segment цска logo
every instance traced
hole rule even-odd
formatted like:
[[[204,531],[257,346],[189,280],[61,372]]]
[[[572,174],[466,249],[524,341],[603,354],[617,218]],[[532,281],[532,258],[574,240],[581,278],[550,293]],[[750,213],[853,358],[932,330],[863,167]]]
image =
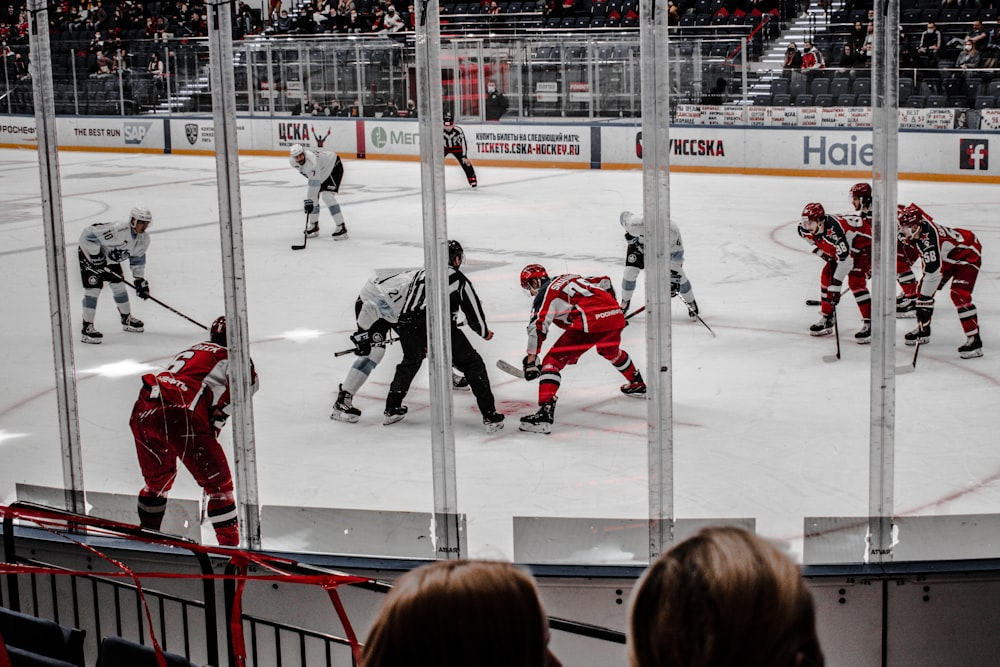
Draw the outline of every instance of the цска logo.
[[[988,152],[989,140],[977,138],[975,139],[960,139],[960,161],[959,168],[963,170],[988,170]]]

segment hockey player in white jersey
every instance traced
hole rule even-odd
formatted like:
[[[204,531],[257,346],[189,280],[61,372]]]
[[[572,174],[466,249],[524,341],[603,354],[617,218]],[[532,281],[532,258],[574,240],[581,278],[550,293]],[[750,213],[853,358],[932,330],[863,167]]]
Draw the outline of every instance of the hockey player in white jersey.
[[[625,238],[628,244],[621,288],[621,305],[624,312],[628,311],[639,273],[644,267],[644,222],[642,216],[629,211],[623,211],[620,215],[620,224],[625,230]],[[671,288],[671,296],[679,295],[688,308],[689,317],[693,319],[700,312],[690,283],[683,268],[684,260],[684,248],[682,238],[678,228],[671,220],[670,225],[670,235],[673,241],[670,251]]]
[[[151,212],[147,208],[136,207],[131,210],[129,222],[109,222],[92,224],[84,229],[79,240],[78,255],[83,287],[83,316],[82,339],[83,343],[100,344],[104,335],[94,327],[98,298],[105,282],[109,284],[119,313],[123,330],[129,332],[144,332],[144,323],[132,316],[128,293],[123,282],[124,276],[121,262],[128,261],[134,282],[135,294],[142,299],[149,298],[149,283],[145,278],[146,254],[150,241],[147,230],[152,221]]]
[[[358,331],[350,337],[357,356],[342,384],[338,388],[338,394],[330,419],[353,423],[359,420],[361,411],[353,405],[353,398],[385,355],[385,345],[397,325],[400,311],[411,283],[419,269],[375,272],[362,288],[355,304]],[[458,390],[469,391],[468,380],[463,376],[453,372],[453,387]]]
[[[306,236],[318,236],[319,226],[320,198],[328,208],[337,226],[332,235],[335,241],[347,240],[348,236],[347,229],[341,209],[336,197],[343,177],[344,169],[342,161],[335,152],[306,150],[299,143],[291,146],[289,161],[292,167],[308,180],[307,194],[304,203],[304,211],[307,215]]]

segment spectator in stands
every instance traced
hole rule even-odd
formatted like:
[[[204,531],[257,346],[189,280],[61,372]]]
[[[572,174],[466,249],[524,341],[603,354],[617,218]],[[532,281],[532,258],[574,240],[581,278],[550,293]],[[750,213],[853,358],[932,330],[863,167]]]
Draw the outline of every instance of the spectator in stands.
[[[401,32],[405,30],[405,25],[402,19],[399,15],[394,5],[389,4],[386,9],[385,15],[383,21],[384,28],[387,32],[392,33]]]
[[[417,107],[413,99],[408,99],[407,102],[406,112],[406,116],[412,118],[418,118],[418,112]]]
[[[357,9],[351,9],[348,14],[346,19],[343,25],[342,32],[350,34],[359,34],[365,32],[365,21],[358,12]]]
[[[489,81],[487,85],[487,90],[484,102],[486,120],[499,120],[503,114],[508,110],[509,103],[505,95],[498,90],[495,81]]]
[[[976,44],[970,39],[966,38],[962,51],[957,58],[955,62],[955,71],[952,76],[955,78],[964,78],[967,76],[966,71],[972,69],[977,69],[981,66],[982,56],[976,48]]]
[[[994,69],[1000,66],[1000,18],[998,18],[995,26],[989,31],[986,45],[983,51],[984,60],[983,67]]]
[[[972,40],[975,50],[980,53],[983,51],[988,41],[988,34],[984,29],[982,22],[979,20],[974,20],[970,29],[965,36],[965,40]]]
[[[114,61],[99,50],[96,54],[96,60],[94,76],[99,77],[108,77],[114,74]]]
[[[383,112],[383,117],[399,117],[399,111],[395,104],[394,100],[390,98],[386,102],[385,108]]]
[[[13,66],[14,72],[14,77],[19,80],[30,78],[30,73],[28,65],[21,53],[16,53],[14,56],[14,62]]]
[[[635,586],[632,597],[628,630],[628,656],[631,667],[669,667],[699,665],[738,665],[742,667],[823,667],[824,657],[817,637],[813,599],[795,563],[775,546],[745,530],[729,526],[706,527],[692,537],[676,545],[653,562]]]
[[[863,46],[867,33],[867,31],[864,25],[861,21],[855,21],[849,33],[847,43],[851,44],[852,48],[855,53],[859,52]]]
[[[798,72],[801,70],[802,60],[802,54],[798,49],[796,44],[793,42],[788,45],[785,54],[783,69],[787,72]]]
[[[668,2],[668,26],[679,26],[681,21],[680,17],[680,13],[678,7],[672,0]]]
[[[88,51],[91,53],[96,54],[100,51],[105,51],[105,41],[101,31],[95,31],[88,47]]]
[[[416,665],[457,665],[474,664],[479,667],[562,667],[548,648],[549,635],[548,619],[532,577],[511,563],[495,561],[443,560],[421,566],[401,576],[386,597],[368,633],[360,663],[362,667],[406,667]]]
[[[282,9],[282,0],[269,0],[269,9],[268,13],[269,17],[272,22],[276,22],[280,17]]]
[[[909,77],[916,73],[918,79],[922,78],[921,73],[917,70],[922,66],[921,61],[914,50],[906,40],[900,40],[899,44],[900,46],[898,63],[898,67],[900,72],[900,77]],[[905,70],[912,70],[908,72]]]
[[[869,22],[866,27],[866,35],[864,43],[858,54],[864,58],[865,62],[865,67],[870,67],[871,59],[872,58],[875,45],[874,22]]]
[[[801,61],[800,71],[810,79],[816,75],[821,73],[825,66],[825,60],[823,55],[808,38],[804,42],[804,48]]]
[[[852,80],[856,75],[856,70],[867,66],[865,59],[855,52],[850,43],[845,43],[843,47],[843,51],[837,64],[837,74],[847,74]]]
[[[282,9],[274,26],[274,32],[278,34],[288,34],[293,29],[292,20],[286,10]]]
[[[339,15],[344,17],[348,16],[351,10],[355,10],[356,6],[354,0],[338,0],[337,9]]]
[[[923,67],[928,68],[937,68],[938,66],[943,39],[942,34],[938,29],[935,22],[932,21],[927,23],[927,28],[921,35],[920,42],[917,51],[921,58]]]
[[[147,70],[154,78],[159,78],[165,76],[165,67],[163,62],[158,53],[154,51],[151,53],[149,62],[147,66]]]

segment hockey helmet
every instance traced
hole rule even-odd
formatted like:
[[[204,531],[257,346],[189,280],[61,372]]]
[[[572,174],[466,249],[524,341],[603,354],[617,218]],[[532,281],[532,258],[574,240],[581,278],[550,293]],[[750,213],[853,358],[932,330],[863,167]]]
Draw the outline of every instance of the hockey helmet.
[[[151,224],[152,220],[151,212],[147,208],[141,207],[135,207],[130,212],[130,223],[134,229],[137,223],[145,223],[147,227]]]
[[[802,215],[803,220],[819,222],[824,221],[826,216],[824,207],[819,203],[809,203],[803,208]]]
[[[453,115],[450,113],[444,113],[443,118],[443,123],[446,124],[453,124],[454,120]]]
[[[917,235],[925,219],[925,213],[915,204],[911,203],[910,205],[898,211],[898,222],[905,238],[912,238]]]
[[[455,268],[459,268],[464,260],[464,250],[461,244],[455,240],[448,240],[448,263]]]
[[[290,157],[294,158],[305,153],[303,146],[300,144],[293,144],[290,149]]]
[[[226,318],[224,315],[216,318],[213,322],[210,328],[210,339],[212,343],[222,346],[227,346],[227,327]]]
[[[850,195],[853,200],[860,200],[861,206],[864,207],[870,207],[872,203],[872,188],[868,183],[860,182],[852,186],[850,190]],[[855,203],[855,209],[860,210],[858,206]]]
[[[529,264],[523,268],[520,274],[520,284],[523,289],[530,292],[534,287],[531,283],[537,279],[539,285],[549,280],[547,270],[541,264]]]

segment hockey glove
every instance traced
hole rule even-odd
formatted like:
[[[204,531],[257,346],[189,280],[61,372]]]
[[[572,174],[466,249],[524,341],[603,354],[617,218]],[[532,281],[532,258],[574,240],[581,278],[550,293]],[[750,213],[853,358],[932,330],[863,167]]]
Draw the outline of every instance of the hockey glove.
[[[217,406],[218,407],[213,408],[211,414],[211,420],[216,436],[218,435],[226,423],[228,416],[223,410],[222,408]]]
[[[148,281],[143,278],[137,278],[134,283],[134,285],[136,296],[144,300],[149,298],[150,294]]]
[[[921,328],[925,328],[929,326],[933,315],[934,303],[933,299],[926,299],[920,296],[916,304],[916,315],[917,321]]]
[[[541,374],[541,365],[536,356],[533,361],[529,362],[530,355],[526,355],[522,361],[522,365],[524,373],[524,380],[531,381],[537,379]]]
[[[304,211],[307,215],[313,213],[316,209],[315,202],[311,199],[304,199]]]
[[[696,301],[692,300],[691,302],[686,304],[688,308],[688,315],[690,319],[694,319],[698,316],[700,311]]]
[[[680,282],[681,280],[680,275],[678,272],[671,270],[671,298],[678,295],[680,288]]]
[[[369,355],[372,349],[372,342],[370,333],[367,331],[358,331],[350,337],[355,346],[354,353],[358,356],[365,356]]]

